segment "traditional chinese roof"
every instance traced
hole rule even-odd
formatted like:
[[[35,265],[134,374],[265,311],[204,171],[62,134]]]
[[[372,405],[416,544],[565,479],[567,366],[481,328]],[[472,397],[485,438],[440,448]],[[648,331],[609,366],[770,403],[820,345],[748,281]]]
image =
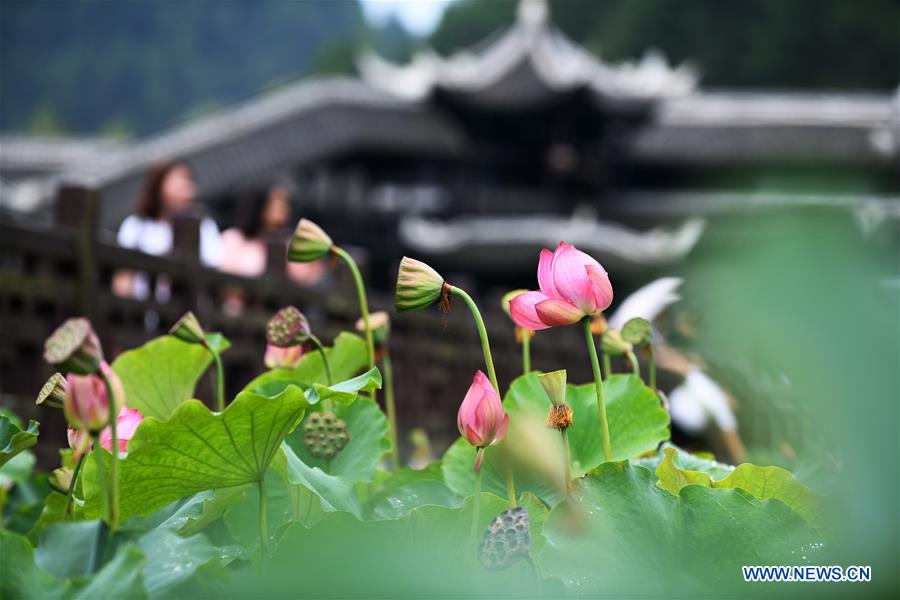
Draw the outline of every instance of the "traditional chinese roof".
[[[577,44],[549,22],[546,3],[542,0],[522,0],[516,22],[508,29],[471,50],[467,49],[445,58],[431,51],[418,53],[407,66],[393,65],[371,51],[359,59],[359,69],[364,80],[376,88],[409,100],[425,100],[438,91],[442,91],[469,103],[493,108],[538,105],[558,94],[583,89],[590,91],[601,101],[642,101],[681,96],[693,90],[698,77],[688,65],[672,68],[659,52],[650,52],[641,60],[613,65],[602,60]]]

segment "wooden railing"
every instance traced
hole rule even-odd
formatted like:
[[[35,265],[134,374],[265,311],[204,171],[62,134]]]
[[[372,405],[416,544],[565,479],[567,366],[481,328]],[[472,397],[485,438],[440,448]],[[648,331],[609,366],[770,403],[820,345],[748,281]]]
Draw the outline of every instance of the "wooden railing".
[[[65,425],[59,412],[34,406],[34,398],[51,371],[42,359],[43,340],[68,316],[83,315],[92,319],[109,358],[162,334],[187,310],[193,310],[208,330],[222,332],[233,345],[223,356],[230,395],[236,393],[261,370],[265,345],[264,324],[275,310],[288,303],[301,307],[314,329],[327,343],[342,330],[351,330],[359,312],[350,276],[338,265],[320,285],[302,288],[284,275],[284,239],[272,242],[267,273],[259,278],[238,277],[203,267],[197,259],[197,220],[183,219],[175,224],[175,248],[170,256],[152,256],[117,246],[109,235],[96,229],[96,194],[84,188],[65,188],[60,192],[54,224],[45,226],[0,221],[0,401],[22,417],[42,421],[42,441],[37,450],[44,466],[54,465],[56,447],[65,444]],[[455,413],[476,369],[484,369],[479,341],[469,313],[460,303],[445,317],[435,309],[407,315],[395,315],[391,296],[375,292],[370,295],[372,310],[389,310],[392,316],[391,349],[396,377],[396,393],[401,429],[401,443],[405,443],[407,430],[417,425],[427,428],[438,451],[455,436]],[[534,346],[534,368],[552,369],[575,365],[569,380],[587,380],[589,375],[580,334],[572,328],[540,334]],[[500,290],[493,290],[479,299],[491,335],[498,374],[504,387],[521,372],[520,351],[513,338],[512,325],[499,308]],[[150,282],[151,295],[141,300],[117,296],[110,290],[114,274],[122,270],[144,273]],[[242,312],[231,316],[220,309],[226,291],[238,291],[244,299]],[[164,301],[153,294],[154,284],[164,278],[170,291]],[[211,384],[201,381],[197,395],[208,403]]]

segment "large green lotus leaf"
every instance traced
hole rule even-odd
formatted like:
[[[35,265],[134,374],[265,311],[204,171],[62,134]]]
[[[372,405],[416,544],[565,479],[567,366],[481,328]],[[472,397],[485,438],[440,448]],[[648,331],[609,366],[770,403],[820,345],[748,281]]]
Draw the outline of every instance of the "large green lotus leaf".
[[[681,468],[676,462],[677,450],[670,448],[664,448],[665,456],[657,468],[658,486],[674,494],[678,494],[687,485],[699,485],[711,488],[731,489],[738,488],[747,492],[759,500],[775,499],[784,503],[817,528],[825,528],[823,500],[811,490],[798,481],[789,471],[775,466],[763,467],[747,463],[739,465],[726,478],[716,481],[706,473]]]
[[[315,383],[328,385],[321,354],[317,351],[305,354],[295,369],[272,369],[255,378],[246,386],[245,390],[256,391],[264,387],[271,389],[276,384],[281,387],[291,383],[308,387]],[[358,336],[343,331],[335,338],[333,347],[325,348],[334,381],[341,381],[351,378],[367,365],[367,352],[364,340]]]
[[[145,557],[132,543],[119,546],[114,557],[90,579],[84,580],[75,580],[71,582],[72,593],[70,597],[74,600],[95,600],[99,598],[119,598],[142,599],[147,597],[143,580]]]
[[[181,404],[166,422],[149,417],[144,420],[129,443],[128,457],[120,462],[120,512],[123,519],[133,515],[146,515],[162,508],[175,500],[204,490],[242,486],[257,481],[262,477],[284,438],[298,424],[310,402],[299,388],[291,385],[278,395],[271,397],[244,391],[220,414],[212,412],[196,399]],[[95,461],[98,455],[109,458],[108,453],[95,451],[85,470],[86,515],[94,517],[102,511]]]
[[[318,467],[331,474],[356,482],[366,482],[371,481],[379,464],[391,448],[391,443],[387,418],[375,403],[367,398],[357,396],[353,402],[348,405],[335,404],[334,411],[335,415],[346,422],[349,440],[345,447],[333,458],[328,461],[313,457],[307,450],[304,443],[302,426],[297,428],[286,440],[299,458],[308,465]],[[309,412],[305,418],[309,418]]]
[[[34,558],[34,550],[26,538],[6,530],[0,528],[0,598],[57,598],[62,595],[63,587],[60,581],[52,575],[37,565]]]
[[[138,410],[145,416],[164,420],[170,417],[179,405],[193,398],[197,382],[212,362],[212,356],[203,346],[186,342],[168,334],[154,339],[140,347],[123,353],[113,362],[112,368],[121,380],[125,391],[127,405]],[[216,351],[221,353],[229,347],[228,341],[220,334],[207,334],[207,340]]]
[[[656,476],[648,470],[622,461],[603,464],[575,485],[570,501],[552,509],[543,527],[545,545],[540,555],[540,568],[544,577],[557,577],[581,596],[665,595],[675,588],[681,593],[703,592],[727,596],[731,585],[743,584],[740,565],[803,564],[803,556],[811,564],[827,564],[814,554],[819,545],[819,535],[798,515],[778,500],[759,500],[738,489],[712,489],[694,485],[683,488],[678,496],[655,486]]]
[[[164,529],[176,532],[181,535],[188,536],[198,532],[222,516],[229,507],[243,500],[250,486],[243,486],[202,491],[183,500],[179,507],[158,524],[157,529]]]
[[[669,437],[669,419],[656,394],[634,375],[614,375],[604,381],[604,392],[614,461],[631,458],[653,450]],[[576,385],[570,384],[566,387],[567,403],[573,408],[573,424],[568,431],[573,477],[579,477],[604,461],[595,386],[591,384]],[[534,372],[519,377],[513,383],[503,402],[511,420],[519,418],[545,419],[551,403],[538,379],[538,374]],[[444,478],[449,487],[460,495],[470,495],[474,487],[473,467],[476,450],[461,437],[448,449],[443,458]],[[500,447],[491,447],[486,450],[482,471],[482,489],[506,497],[506,481],[505,470],[499,463]],[[560,500],[559,492],[552,484],[529,473],[516,473],[517,492],[529,491],[552,506]]]
[[[288,490],[292,495],[293,511],[297,516],[297,520],[303,523],[311,523],[321,517],[320,512],[347,512],[360,519],[362,515],[362,508],[353,483],[341,477],[328,474],[318,467],[308,465],[294,453],[290,446],[285,443],[273,461],[272,468],[288,485]]]
[[[534,594],[534,580],[530,566],[524,559],[505,571],[487,572],[477,564],[476,547],[488,524],[507,507],[505,502],[492,494],[483,493],[481,497],[479,517],[471,547],[466,547],[472,522],[473,497],[467,498],[459,509],[425,505],[415,509],[401,519],[360,522],[347,513],[328,514],[310,530],[295,523],[288,529],[269,566],[271,575],[257,593],[267,596],[297,593],[291,589],[299,565],[317,577],[303,579],[303,594],[314,597],[427,597],[437,594],[443,597],[518,597]],[[353,577],[347,577],[346,567],[353,564]]]
[[[371,517],[378,520],[389,520],[402,518],[412,510],[421,506],[431,505],[457,508],[463,499],[444,484],[440,462],[435,462],[424,469],[418,470],[406,467],[386,475],[369,487],[369,501]]]
[[[5,415],[0,415],[0,468],[4,465],[19,453],[36,444],[39,432],[39,423],[30,419],[27,429],[22,429],[20,425]]]
[[[236,547],[214,546],[204,535],[199,534],[184,538],[166,529],[156,529],[142,536],[136,543],[146,558],[143,573],[144,584],[150,598],[171,597],[170,593],[172,589],[187,582],[203,566],[212,561],[226,563],[238,555]]]
[[[80,577],[89,575],[96,571],[100,564],[106,532],[101,521],[60,522],[49,526],[40,534],[40,541],[34,553],[35,562],[42,568],[53,575],[63,578]]]
[[[651,471],[655,472],[661,461],[665,458],[667,449],[674,449],[677,453],[677,461],[683,468],[708,474],[714,479],[724,479],[734,470],[734,466],[716,461],[714,458],[688,452],[666,441],[660,448],[657,453],[632,460],[633,464],[645,467]]]

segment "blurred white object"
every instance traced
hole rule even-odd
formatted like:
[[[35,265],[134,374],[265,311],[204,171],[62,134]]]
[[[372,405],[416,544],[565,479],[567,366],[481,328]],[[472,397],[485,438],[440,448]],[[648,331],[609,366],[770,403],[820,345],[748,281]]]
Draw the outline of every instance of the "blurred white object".
[[[720,430],[727,432],[735,432],[737,428],[737,420],[730,406],[727,396],[717,383],[710,378],[697,367],[692,367],[688,372],[684,382],[669,394],[670,412],[673,421],[686,431],[690,433],[697,433],[705,429],[711,419]]]
[[[656,280],[640,288],[625,299],[608,319],[609,326],[620,330],[624,324],[632,318],[639,317],[646,319],[652,323],[666,308],[681,298],[677,293],[677,289],[684,281],[679,277],[665,277]]]

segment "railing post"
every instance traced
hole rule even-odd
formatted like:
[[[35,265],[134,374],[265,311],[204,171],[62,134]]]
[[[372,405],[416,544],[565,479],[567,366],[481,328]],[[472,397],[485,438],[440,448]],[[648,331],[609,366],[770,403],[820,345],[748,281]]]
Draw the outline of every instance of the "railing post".
[[[188,276],[186,283],[187,299],[190,310],[199,311],[198,299],[200,294],[202,271],[200,267],[200,248],[201,242],[200,238],[201,218],[194,214],[188,213],[174,216],[172,220],[173,238],[172,255],[182,261],[187,266]],[[198,314],[202,322],[203,315]]]
[[[55,214],[55,223],[69,227],[76,231],[77,276],[78,288],[77,300],[79,313],[91,319],[94,315],[95,305],[93,296],[96,283],[96,264],[94,259],[95,253],[98,199],[98,195],[96,191],[80,185],[61,185],[58,190],[54,208]]]

